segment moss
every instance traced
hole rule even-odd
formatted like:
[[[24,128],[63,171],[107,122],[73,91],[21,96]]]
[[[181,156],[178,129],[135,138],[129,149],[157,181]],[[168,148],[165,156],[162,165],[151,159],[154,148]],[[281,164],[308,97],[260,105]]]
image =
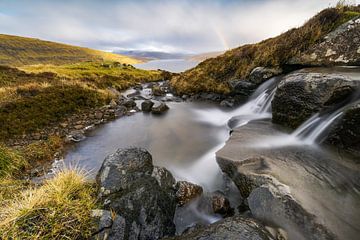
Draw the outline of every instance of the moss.
[[[5,203],[7,204],[0,205],[0,234],[3,239],[88,239],[95,230],[94,222],[90,215],[92,210],[95,206],[95,188],[85,180],[85,176],[74,170],[67,170],[57,174],[54,178],[46,181],[42,186],[25,190],[17,194],[10,200]]]
[[[261,66],[266,67],[277,67],[285,65],[289,59],[306,50],[316,43],[322,40],[324,36],[333,30],[341,24],[360,14],[360,7],[345,6],[341,8],[329,8],[322,11],[311,19],[301,27],[292,29],[274,38],[271,38],[255,44],[246,45],[233,49],[218,57],[206,60],[193,69],[186,71],[182,74],[173,78],[170,83],[179,94],[184,94],[204,92],[210,92],[225,93],[229,92],[228,81],[234,79],[245,79],[255,67]]]

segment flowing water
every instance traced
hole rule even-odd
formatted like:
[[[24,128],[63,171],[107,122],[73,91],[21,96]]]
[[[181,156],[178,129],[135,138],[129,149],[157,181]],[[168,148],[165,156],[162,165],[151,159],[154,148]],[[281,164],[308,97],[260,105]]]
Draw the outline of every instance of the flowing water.
[[[212,104],[193,102],[168,102],[170,109],[166,114],[159,116],[143,113],[139,113],[121,118],[101,126],[90,133],[85,141],[76,144],[68,152],[65,158],[65,164],[75,164],[87,169],[95,175],[107,155],[113,153],[116,149],[135,146],[145,148],[152,154],[154,165],[163,166],[170,170],[177,180],[185,180],[202,185],[206,191],[224,190],[225,183],[220,170],[215,160],[215,152],[222,148],[229,136],[229,130],[243,126],[253,121],[263,119],[271,124],[271,102],[281,77],[276,77],[267,81],[257,89],[247,102],[236,109],[231,111],[222,109]],[[347,105],[326,114],[313,116],[298,129],[292,133],[277,132],[275,136],[248,143],[253,148],[278,148],[288,146],[305,146],[314,144],[320,139],[328,127],[339,119]],[[220,218],[203,211],[196,203],[183,211],[181,226],[198,222],[212,223]],[[320,166],[316,166],[319,175],[322,171],[326,171],[323,178],[329,180],[336,171],[332,173]],[[150,90],[145,88],[142,92],[143,96],[149,97]],[[325,152],[326,158],[331,158],[331,153]],[[237,193],[233,192],[234,199],[238,199]],[[125,92],[130,95],[134,90]],[[336,198],[328,200],[336,202]],[[312,165],[313,161],[305,164]],[[317,201],[316,206],[321,201]]]

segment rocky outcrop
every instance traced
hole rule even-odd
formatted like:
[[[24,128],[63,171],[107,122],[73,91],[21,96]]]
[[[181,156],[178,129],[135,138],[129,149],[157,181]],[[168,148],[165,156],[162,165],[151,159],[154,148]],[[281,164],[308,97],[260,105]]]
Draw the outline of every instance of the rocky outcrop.
[[[360,81],[353,80],[340,74],[318,72],[310,69],[311,70],[302,70],[285,76],[278,86],[272,104],[273,118],[273,122],[294,128],[298,127],[302,123],[314,114],[320,111],[334,106],[342,102],[358,89],[360,85]]]
[[[360,103],[358,102],[345,109],[343,114],[340,120],[331,128],[329,133],[325,141],[357,156],[360,156],[360,127],[359,129],[360,123]],[[358,157],[354,159],[359,163],[360,161]]]
[[[247,202],[252,215],[261,220],[278,226],[286,231],[290,239],[356,239],[360,231],[351,223],[359,221],[360,213],[355,204],[358,200],[357,193],[358,189],[358,169],[340,163],[347,160],[336,156],[332,153],[309,146],[291,145],[287,137],[279,127],[265,121],[258,121],[249,123],[233,131],[230,138],[224,147],[216,153],[218,163],[223,172],[227,174],[234,182]],[[347,195],[342,191],[333,191],[337,189],[346,189]],[[346,201],[347,204],[338,205],[338,201]]]
[[[124,239],[159,239],[165,236],[172,236],[175,232],[175,227],[173,220],[176,206],[175,199],[175,193],[171,186],[174,180],[171,176],[167,176],[166,178],[160,177],[166,171],[159,171],[158,168],[154,174],[151,155],[145,150],[137,148],[130,149],[119,149],[115,153],[108,156],[104,161],[97,177],[97,181],[99,186],[99,197],[106,210],[112,210],[121,217],[125,219],[125,228]],[[160,187],[159,182],[164,185],[169,187]],[[171,179],[168,183],[166,179]],[[165,174],[169,175],[169,171]]]
[[[289,63],[290,64],[309,66],[320,66],[343,65],[360,65],[360,16],[354,19],[345,23],[332,32],[325,36],[323,41],[314,45],[309,49],[295,57],[290,60]]]
[[[215,223],[208,226],[202,227],[198,227],[191,229],[185,233],[179,236],[171,238],[165,238],[167,239],[180,240],[184,239],[185,240],[205,239],[210,240],[221,240],[225,239],[230,240],[250,240],[254,239],[261,240],[268,240],[275,239],[266,229],[262,224],[258,222],[253,219],[246,218],[239,216],[231,217]]]

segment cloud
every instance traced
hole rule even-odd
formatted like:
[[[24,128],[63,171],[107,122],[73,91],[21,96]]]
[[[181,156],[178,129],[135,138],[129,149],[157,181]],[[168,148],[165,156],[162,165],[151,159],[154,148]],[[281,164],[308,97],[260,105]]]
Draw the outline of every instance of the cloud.
[[[139,49],[172,51],[201,52],[221,50],[247,43],[252,43],[281,33],[292,27],[299,26],[317,12],[324,8],[335,4],[338,0],[283,0],[227,1],[223,0],[213,1],[188,0],[180,1],[163,0],[155,1],[146,0],[134,1],[117,1],[113,0],[101,1],[82,0],[74,1],[65,0],[61,1],[56,1],[35,0],[31,1],[21,0],[5,1],[0,0],[0,32],[11,34],[28,36],[107,50],[120,49]]]

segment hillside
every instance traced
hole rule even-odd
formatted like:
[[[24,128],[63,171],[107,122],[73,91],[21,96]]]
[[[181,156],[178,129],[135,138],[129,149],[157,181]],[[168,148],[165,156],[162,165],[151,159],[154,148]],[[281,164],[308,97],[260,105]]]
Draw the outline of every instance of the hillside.
[[[109,53],[91,49],[47,41],[31,38],[30,38],[0,34],[0,65],[19,66],[37,64],[53,64],[57,65],[75,63],[87,61],[115,61],[130,64],[135,64],[140,62],[139,60],[129,57],[117,54]]]
[[[339,26],[353,18],[360,15],[360,6],[339,6],[336,8],[329,8],[322,11],[312,18],[301,27],[292,29],[276,37],[268,39],[258,43],[245,45],[228,51],[218,57],[205,60],[196,67],[185,72],[179,76],[173,77],[171,84],[178,94],[192,94],[204,92],[229,93],[230,89],[228,83],[230,80],[239,79],[246,79],[254,68],[259,66],[266,67],[282,67],[286,65],[290,59],[299,54],[304,52],[323,39],[325,35],[331,32]]]

